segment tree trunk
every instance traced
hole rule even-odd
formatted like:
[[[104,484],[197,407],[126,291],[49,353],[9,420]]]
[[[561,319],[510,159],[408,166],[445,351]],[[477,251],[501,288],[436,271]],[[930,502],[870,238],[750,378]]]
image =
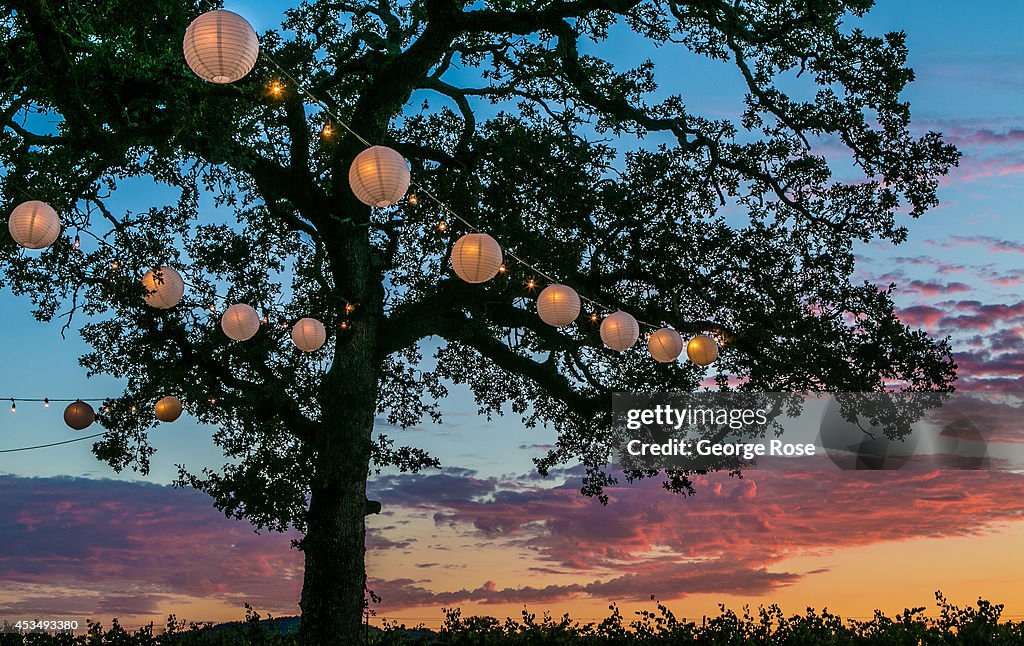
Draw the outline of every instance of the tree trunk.
[[[334,258],[345,259],[333,267],[336,284],[353,286],[348,297],[358,299],[358,314],[347,333],[337,338],[332,364],[322,383],[320,392],[321,420],[316,440],[316,467],[306,519],[306,534],[298,545],[305,555],[305,568],[301,601],[300,643],[304,646],[332,646],[362,643],[365,590],[365,518],[367,511],[366,484],[370,466],[371,444],[379,385],[379,363],[376,354],[376,342],[384,295],[380,277],[371,264],[369,242],[365,228],[336,239]]]
[[[301,643],[305,646],[329,646],[360,643],[362,639],[361,625],[364,609],[365,579],[365,481],[361,483],[349,482],[337,487],[318,487],[313,489],[309,508],[307,534],[300,543],[305,557],[305,571],[300,605],[302,610],[300,630]]]

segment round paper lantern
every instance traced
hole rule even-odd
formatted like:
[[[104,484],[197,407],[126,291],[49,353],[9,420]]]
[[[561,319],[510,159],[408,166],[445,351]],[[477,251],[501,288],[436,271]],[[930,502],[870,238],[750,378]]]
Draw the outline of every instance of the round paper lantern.
[[[706,366],[712,363],[717,359],[719,351],[717,342],[711,336],[704,334],[699,334],[691,339],[687,345],[687,354],[690,360],[694,363],[701,366]]]
[[[354,194],[362,202],[370,206],[385,207],[396,203],[403,199],[410,184],[410,173],[406,160],[395,150],[382,146],[373,146],[360,152],[352,162],[349,172],[349,183]]]
[[[174,396],[166,396],[156,402],[155,407],[155,416],[160,421],[169,423],[177,420],[182,415],[182,405],[180,400]]]
[[[648,339],[648,347],[652,356],[656,361],[664,363],[670,363],[676,360],[682,352],[683,346],[682,338],[678,332],[668,327],[659,329],[652,333]]]
[[[183,42],[183,49],[186,62],[195,74],[207,81],[220,84],[235,82],[247,75],[254,67],[259,51],[258,35],[246,20],[237,14],[224,10],[213,10],[199,16],[187,28]]]
[[[146,291],[145,300],[150,306],[160,309],[169,309],[175,307],[182,299],[184,292],[184,282],[179,273],[171,267],[164,266],[156,270],[149,270],[141,280]]]
[[[92,424],[95,420],[95,413],[92,407],[87,403],[80,401],[76,401],[67,406],[64,412],[64,420],[67,426],[75,430],[83,430]]]
[[[451,260],[454,271],[461,279],[469,283],[482,283],[494,277],[498,272],[502,264],[503,259],[501,247],[491,236],[485,233],[470,233],[459,238],[453,247],[451,255]]]
[[[301,318],[294,326],[291,332],[291,336],[294,343],[299,349],[305,352],[313,352],[321,348],[324,344],[326,340],[326,331],[324,325],[318,320],[311,318]]]
[[[31,249],[40,249],[48,247],[56,241],[61,229],[60,220],[55,210],[46,203],[36,200],[31,200],[17,206],[10,215],[8,223],[10,233],[15,242],[23,247]]]
[[[580,298],[572,288],[561,284],[552,284],[542,290],[537,299],[537,311],[542,321],[555,327],[564,327],[574,322],[579,315],[581,307]]]
[[[611,349],[621,351],[627,350],[635,344],[639,336],[639,325],[635,318],[626,312],[619,311],[610,315],[603,320],[600,327],[600,335],[603,342]]]
[[[222,316],[221,323],[222,330],[230,338],[236,341],[245,341],[253,337],[260,328],[261,320],[256,310],[247,304],[240,303],[229,306]]]

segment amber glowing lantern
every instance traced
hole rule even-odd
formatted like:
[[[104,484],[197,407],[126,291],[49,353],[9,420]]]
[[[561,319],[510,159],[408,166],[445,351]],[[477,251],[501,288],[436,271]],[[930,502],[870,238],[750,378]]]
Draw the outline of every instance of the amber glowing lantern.
[[[182,415],[182,403],[176,396],[166,396],[156,402],[155,407],[155,416],[160,421],[169,423],[177,420]]]
[[[559,284],[551,284],[538,294],[537,305],[538,314],[543,322],[555,327],[564,327],[575,321],[581,310],[581,302],[577,293],[570,287]]]
[[[163,266],[156,270],[149,270],[141,280],[146,291],[145,300],[150,306],[160,309],[169,309],[175,307],[182,299],[184,292],[184,282],[179,273],[171,267]]]
[[[95,411],[87,402],[77,401],[68,405],[64,412],[64,420],[67,426],[75,430],[83,430],[91,425],[95,420]]]
[[[676,360],[682,352],[683,346],[682,338],[678,332],[668,327],[659,329],[652,333],[648,339],[648,348],[653,358],[657,361],[663,363],[670,363]]]
[[[256,310],[247,304],[237,303],[227,308],[221,319],[221,327],[225,334],[230,338],[236,341],[245,341],[253,337],[261,327],[261,320]]]
[[[619,311],[609,315],[603,320],[600,327],[600,336],[605,345],[614,350],[622,352],[629,349],[635,344],[639,337],[639,325],[636,319],[626,312]]]
[[[687,354],[690,360],[694,363],[701,366],[706,366],[712,363],[717,359],[719,352],[718,345],[714,338],[706,334],[700,334],[693,337],[687,345]]]
[[[183,49],[186,62],[195,74],[207,81],[220,84],[235,82],[247,75],[253,69],[259,53],[259,44],[256,32],[244,18],[232,12],[224,10],[214,10],[199,15],[187,28],[183,42]]]
[[[59,235],[61,230],[60,220],[55,210],[46,203],[36,200],[31,200],[18,205],[9,216],[8,226],[12,239],[21,246],[30,249],[40,249],[48,247],[54,243]]]
[[[373,146],[364,150],[355,157],[349,169],[349,181],[351,189],[357,198],[366,205],[377,207],[387,207],[404,199],[411,180],[408,164],[402,155],[393,149],[382,146]]]
[[[318,320],[311,318],[302,318],[296,322],[291,331],[291,337],[296,347],[305,352],[313,352],[320,349],[324,344],[326,340],[326,330],[324,325]]]
[[[503,259],[501,247],[494,238],[485,233],[472,233],[461,236],[454,245],[451,254],[451,260],[454,271],[464,281],[475,284],[485,282],[496,276],[502,264]]]

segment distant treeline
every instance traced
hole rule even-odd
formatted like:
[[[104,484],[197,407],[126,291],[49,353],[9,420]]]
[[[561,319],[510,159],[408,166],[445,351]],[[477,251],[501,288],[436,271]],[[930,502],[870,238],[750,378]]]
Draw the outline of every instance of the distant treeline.
[[[588,645],[621,644],[693,644],[742,646],[773,645],[800,646],[862,644],[908,645],[973,644],[1024,644],[1024,622],[1002,621],[1003,605],[980,599],[976,605],[962,608],[948,602],[941,593],[936,593],[939,617],[926,617],[924,608],[911,608],[891,618],[877,610],[871,620],[853,620],[808,608],[805,614],[786,616],[778,606],[760,607],[755,613],[746,608],[740,615],[722,606],[719,615],[696,622],[677,619],[665,605],[656,602],[656,611],[639,611],[629,620],[612,604],[609,617],[598,623],[582,624],[565,615],[557,619],[547,615],[539,617],[524,610],[520,619],[499,620],[488,616],[463,617],[459,609],[444,609],[445,623],[436,631],[385,622],[384,628],[368,627],[364,643],[384,646],[414,644],[425,646],[435,644],[468,646],[561,644]],[[214,626],[184,623],[171,616],[165,630],[158,633],[151,625],[131,633],[114,621],[109,629],[90,621],[86,635],[0,634],[0,646],[224,646],[240,644],[267,646],[299,646],[295,620],[264,619],[247,607],[245,622]]]

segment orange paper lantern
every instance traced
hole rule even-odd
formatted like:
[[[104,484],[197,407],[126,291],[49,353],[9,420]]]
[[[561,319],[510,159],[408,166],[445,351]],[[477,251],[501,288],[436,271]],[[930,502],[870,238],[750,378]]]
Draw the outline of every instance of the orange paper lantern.
[[[701,366],[706,366],[712,363],[717,359],[719,352],[718,345],[714,338],[706,334],[700,334],[693,337],[687,345],[687,354],[690,360],[694,363]]]
[[[83,430],[91,425],[95,420],[95,413],[93,408],[87,403],[80,401],[76,401],[67,406],[63,415],[66,425],[75,430]]]
[[[182,405],[180,400],[174,396],[166,396],[155,403],[155,415],[157,419],[163,422],[170,423],[175,421],[182,415]]]

